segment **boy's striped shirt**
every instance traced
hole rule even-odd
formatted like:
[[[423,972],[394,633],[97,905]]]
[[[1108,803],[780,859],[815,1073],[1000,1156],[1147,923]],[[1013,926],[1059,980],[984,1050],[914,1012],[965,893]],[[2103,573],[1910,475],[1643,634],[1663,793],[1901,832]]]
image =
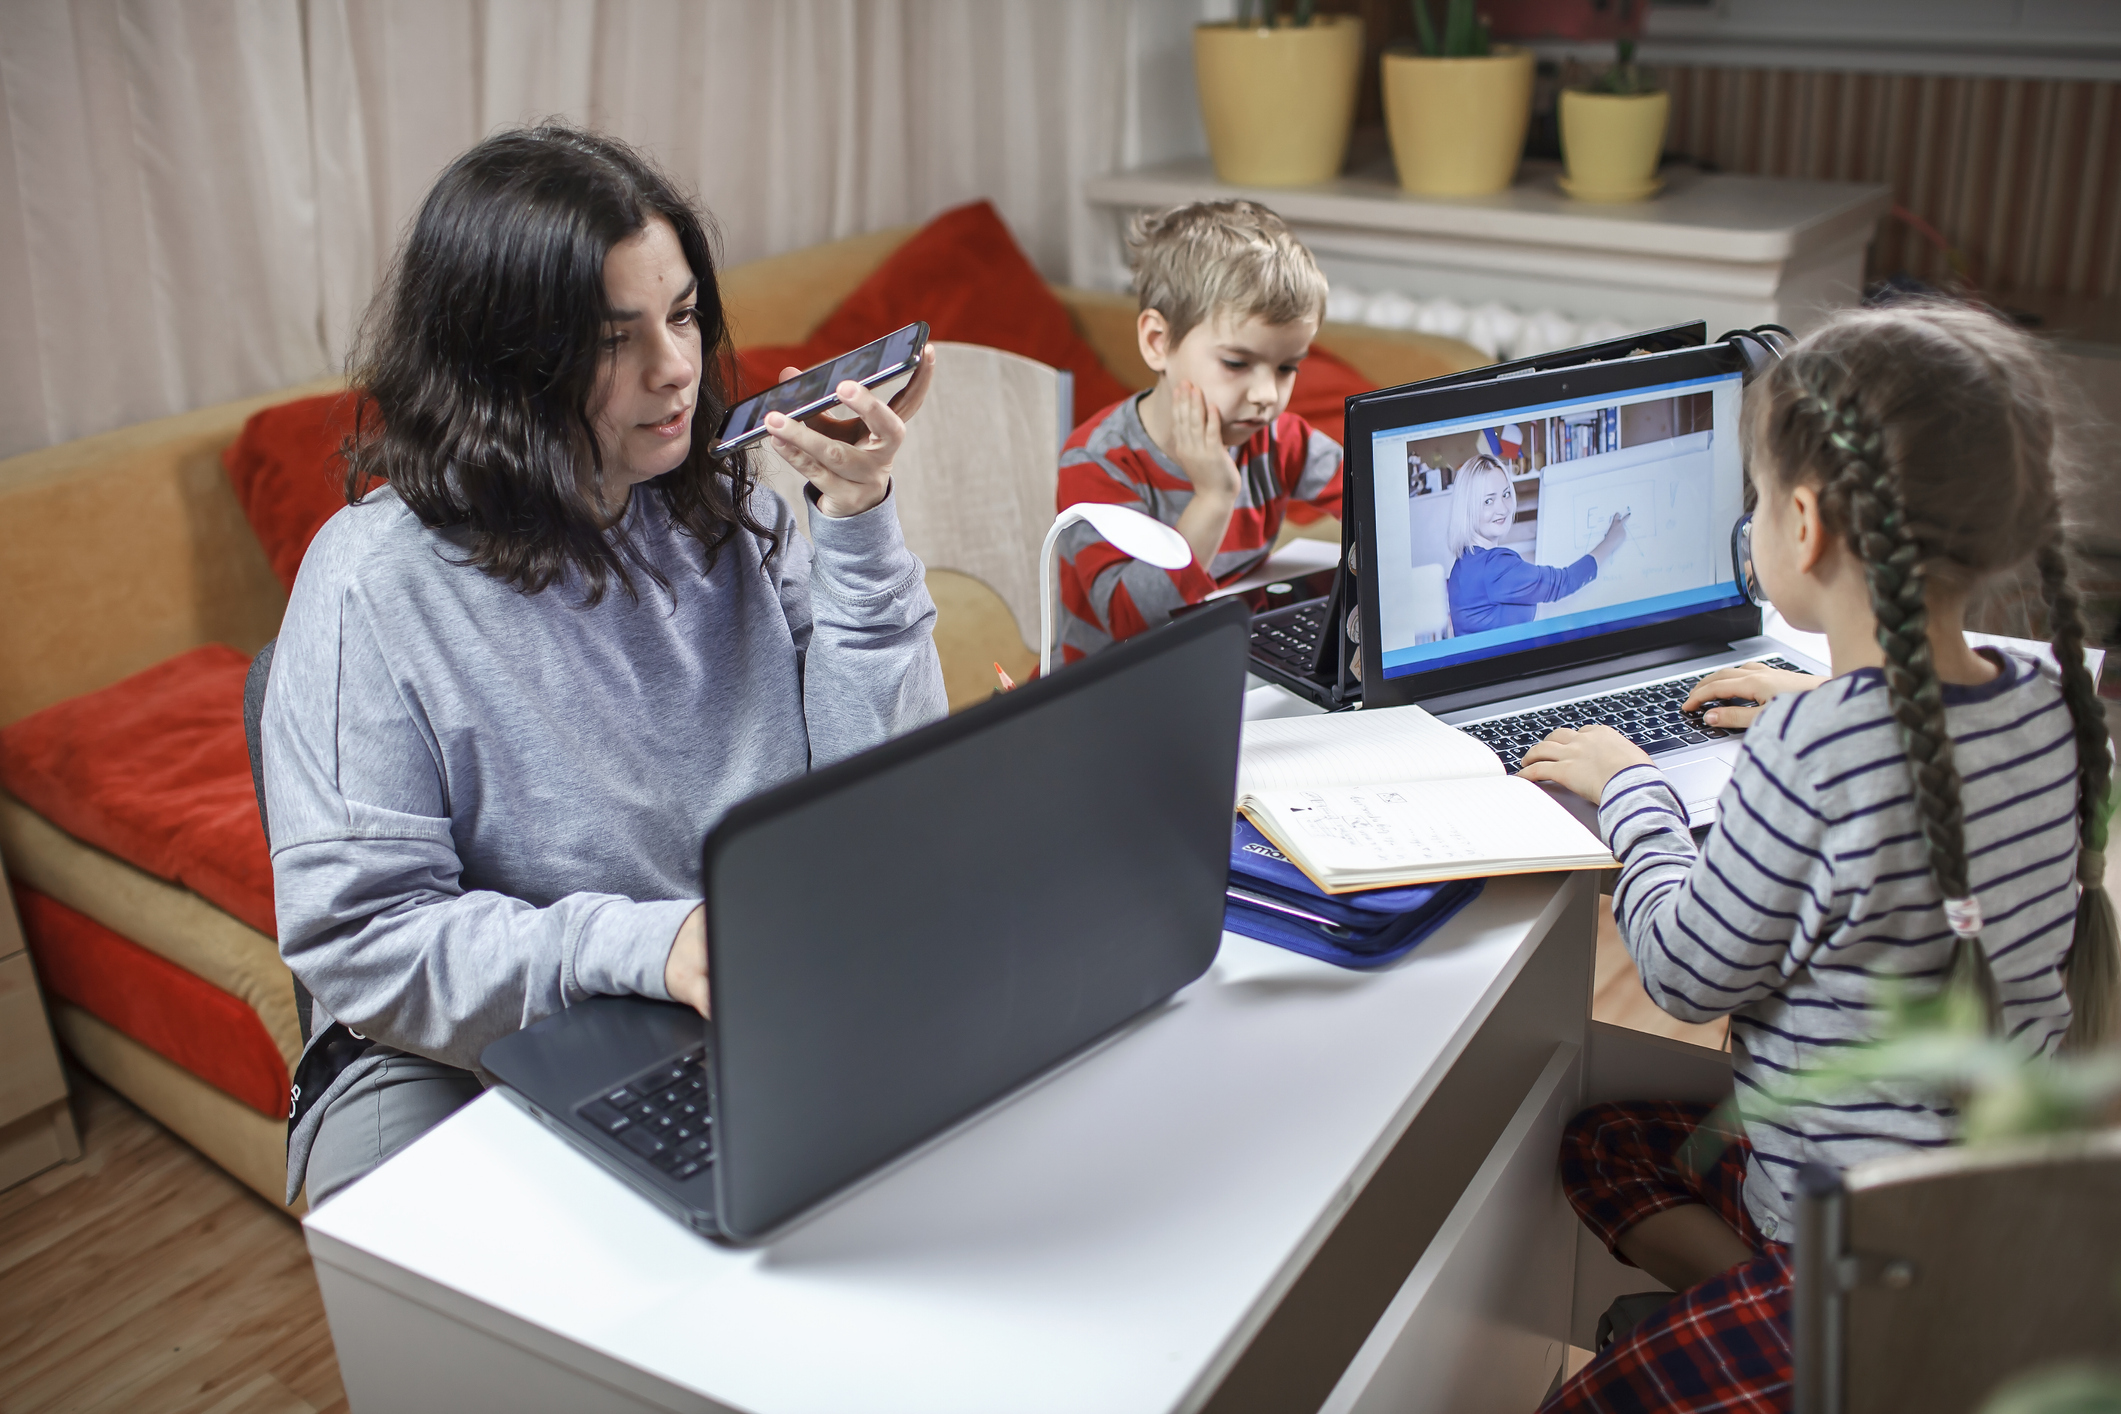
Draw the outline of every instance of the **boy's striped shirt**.
[[[1058,548],[1061,559],[1060,661],[1070,662],[1167,620],[1180,606],[1198,601],[1256,567],[1271,548],[1292,502],[1335,517],[1341,513],[1342,447],[1295,414],[1286,412],[1232,453],[1242,476],[1237,504],[1216,556],[1205,571],[1197,562],[1171,572],[1126,557],[1081,521],[1063,531]],[[1135,394],[1088,419],[1069,436],[1061,456],[1055,509],[1086,502],[1120,503],[1174,527],[1194,495],[1190,477],[1147,436]]]
[[[1773,702],[1756,719],[1720,804],[1717,824],[1697,853],[1681,805],[1653,765],[1630,766],[1609,781],[1600,810],[1601,831],[1624,866],[1612,900],[1621,931],[1652,998],[1675,1017],[1698,1022],[1729,1014],[1739,1103],[1824,1062],[1836,1048],[1874,1037],[1890,986],[1932,996],[1946,974],[1953,946],[1920,832],[1909,772],[1879,669],[1862,669]],[[1962,790],[1970,879],[1985,921],[1982,941],[1998,982],[2004,1033],[2043,1053],[2052,1051],[2071,1019],[2060,970],[2071,940],[2077,899],[2077,756],[2071,718],[2058,686],[2031,660],[1984,651],[2002,670],[1990,685],[1943,688]],[[1879,1085],[1770,1118],[1749,1114],[1748,1210],[1768,1238],[1790,1241],[1796,1170],[1810,1160],[1844,1168],[1866,1158],[1951,1142],[1957,1117],[1941,1097],[1913,1084]]]

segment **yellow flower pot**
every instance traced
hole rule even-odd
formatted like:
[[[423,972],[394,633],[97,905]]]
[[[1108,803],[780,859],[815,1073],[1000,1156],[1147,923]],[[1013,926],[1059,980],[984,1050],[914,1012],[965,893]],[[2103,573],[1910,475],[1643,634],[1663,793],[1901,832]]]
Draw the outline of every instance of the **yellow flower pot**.
[[[1388,52],[1382,59],[1383,99],[1390,144],[1403,189],[1429,195],[1478,195],[1502,190],[1513,182],[1529,124],[1535,59],[1529,50],[1499,45],[1489,56],[1447,58]]]
[[[1317,16],[1310,26],[1240,27],[1230,24],[1202,24],[1194,29],[1196,80],[1204,126],[1218,178],[1229,184],[1277,187],[1315,184],[1337,176],[1345,157],[1357,97],[1364,32],[1359,16]]]
[[[1656,174],[1669,115],[1669,95],[1663,92],[1635,95],[1602,94],[1568,90],[1560,95],[1560,133],[1567,174],[1561,185],[1578,200],[1610,202],[1640,200],[1653,194],[1662,184]]]

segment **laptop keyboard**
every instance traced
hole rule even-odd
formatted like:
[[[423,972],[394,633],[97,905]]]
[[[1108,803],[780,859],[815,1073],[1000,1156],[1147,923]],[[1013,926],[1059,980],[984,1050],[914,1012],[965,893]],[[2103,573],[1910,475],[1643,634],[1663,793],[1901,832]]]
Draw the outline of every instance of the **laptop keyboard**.
[[[712,1121],[708,1111],[703,1047],[645,1072],[634,1079],[578,1106],[577,1115],[613,1140],[680,1181],[698,1175],[713,1159]]]
[[[1603,724],[1616,728],[1649,754],[1656,755],[1740,733],[1704,724],[1701,711],[1685,713],[1679,709],[1692,687],[1709,674],[1702,674],[1463,725],[1459,728],[1490,746],[1512,772],[1520,767],[1525,750],[1558,728]],[[1761,660],[1770,668],[1805,671],[1790,661],[1778,657]]]
[[[1308,676],[1317,664],[1320,645],[1325,628],[1328,599],[1293,609],[1266,622],[1254,622],[1251,639],[1252,650],[1275,660],[1295,674]]]

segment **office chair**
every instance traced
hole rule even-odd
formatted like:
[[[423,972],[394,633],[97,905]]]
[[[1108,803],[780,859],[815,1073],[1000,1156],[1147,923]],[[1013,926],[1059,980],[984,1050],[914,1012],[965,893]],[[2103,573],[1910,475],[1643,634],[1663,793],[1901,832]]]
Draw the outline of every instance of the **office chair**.
[[[1800,1173],[1792,1317],[1798,1414],[1857,1414],[1909,1410],[1940,1414],[1978,1410],[2003,1380],[2058,1361],[2113,1360],[2121,1353],[2121,1129],[1975,1147],[1959,1147],[1873,1160],[1843,1172],[1811,1164]]]

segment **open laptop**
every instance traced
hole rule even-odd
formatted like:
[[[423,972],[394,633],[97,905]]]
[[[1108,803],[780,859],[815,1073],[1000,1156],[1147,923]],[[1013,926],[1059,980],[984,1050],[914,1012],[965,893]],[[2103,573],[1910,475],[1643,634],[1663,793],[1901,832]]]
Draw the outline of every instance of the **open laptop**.
[[[714,1021],[677,1005],[636,998],[595,997],[492,1044],[481,1058],[511,1099],[688,1226],[721,1240],[761,1242],[835,1193],[965,1120],[1159,1003],[1207,970],[1221,938],[1248,625],[1243,606],[1228,602],[1128,641],[1073,667],[743,802],[714,827],[703,847]]]
[[[1269,584],[1244,596],[1253,613],[1252,672],[1332,711],[1362,701],[1362,688],[1348,627],[1358,585],[1346,572],[1354,542],[1351,515],[1344,515],[1341,553],[1336,568]],[[1706,334],[1704,321],[1694,320],[1484,366],[1366,395],[1368,399],[1392,397],[1406,392],[1460,386],[1704,345]]]
[[[1821,674],[1824,666],[1760,636],[1761,614],[1733,567],[1734,531],[1746,501],[1740,442],[1741,388],[1762,340],[1746,334],[1707,345],[1480,381],[1414,386],[1351,398],[1347,422],[1351,539],[1361,572],[1358,632],[1365,707],[1417,704],[1485,741],[1514,769],[1526,748],[1558,726],[1614,725],[1650,752],[1685,803],[1696,828],[1711,822],[1741,739],[1678,709],[1693,683],[1716,668],[1755,658]],[[1626,527],[1625,539],[1586,577],[1585,557],[1606,538],[1618,514]],[[1459,481],[1459,468],[1482,450],[1507,468]]]

